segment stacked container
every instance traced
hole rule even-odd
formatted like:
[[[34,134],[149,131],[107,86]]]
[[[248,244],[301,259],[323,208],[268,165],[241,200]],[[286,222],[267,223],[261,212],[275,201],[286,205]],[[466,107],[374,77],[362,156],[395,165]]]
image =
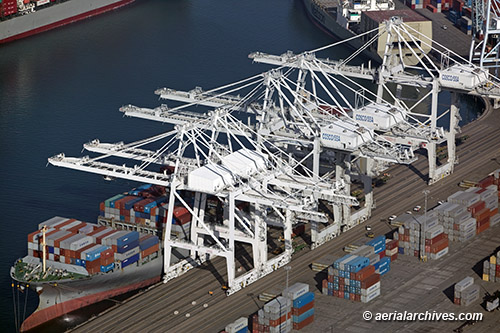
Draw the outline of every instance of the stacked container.
[[[448,238],[443,226],[439,224],[439,214],[436,212],[427,212],[427,221],[425,215],[416,216],[416,215],[406,220],[403,225],[399,227],[398,237],[399,239],[399,253],[401,254],[419,257],[422,246],[422,237],[424,237],[425,249],[426,255],[432,259],[438,259],[448,253]],[[422,235],[421,227],[425,225],[425,235]]]
[[[389,258],[391,262],[397,260],[399,250],[398,248],[399,244],[399,240],[397,239],[398,235],[396,232],[395,239],[391,240],[390,239],[386,239],[386,245],[385,256]]]
[[[99,272],[106,273],[115,269],[118,264],[122,269],[141,260],[145,261],[156,257],[159,250],[159,240],[157,236],[149,235],[142,235],[136,231],[122,231],[111,228],[60,217],[55,217],[39,224],[40,228],[46,227],[46,260],[84,267],[89,274],[95,274]],[[42,259],[43,250],[41,245],[43,232],[38,230],[28,235],[28,255]]]
[[[455,305],[468,306],[479,298],[479,293],[480,289],[479,285],[474,284],[474,279],[471,277],[467,277],[455,284],[454,291],[454,301]]]
[[[375,298],[380,295],[380,274],[376,273],[376,266],[370,265],[370,261],[368,257],[363,257],[353,254],[349,254],[334,261],[333,266],[329,267],[327,280],[323,280],[323,294],[365,303]],[[384,273],[388,271],[388,262],[390,259],[384,257],[386,260],[382,265],[380,259],[378,262],[379,267]],[[360,251],[366,251],[365,248]]]
[[[124,194],[118,194],[100,203],[100,216],[108,218],[122,221],[126,223],[138,224],[154,228],[162,228],[166,222],[168,210],[168,195],[166,187],[149,185],[143,185]],[[179,206],[175,206],[173,214],[172,225],[172,232],[177,238],[184,239],[189,235],[191,215],[185,207]],[[192,198],[188,199],[185,200],[192,203]],[[185,196],[190,197],[188,192]]]
[[[259,331],[266,332],[274,333],[283,332],[290,332],[292,328],[292,313],[291,311],[292,307],[292,303],[290,299],[285,297],[280,296],[275,299],[265,304],[264,308],[258,311],[258,315],[259,329],[262,328],[263,329]]]
[[[297,283],[289,288],[283,291],[283,296],[291,300],[292,300],[292,315],[293,329],[300,330],[314,321],[314,300],[315,298],[314,293],[309,291],[309,285],[302,283]]]
[[[2,0],[4,1],[0,1],[0,16],[4,17],[12,15],[17,13],[18,9],[17,4],[17,0]]]
[[[495,254],[491,255],[489,259],[484,261],[483,264],[483,275],[482,279],[485,281],[496,282],[500,282],[500,251],[499,251]]]

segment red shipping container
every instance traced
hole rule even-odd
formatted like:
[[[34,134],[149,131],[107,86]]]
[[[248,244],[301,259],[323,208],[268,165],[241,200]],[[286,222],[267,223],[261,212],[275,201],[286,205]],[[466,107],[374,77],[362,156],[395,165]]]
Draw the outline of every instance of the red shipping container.
[[[292,229],[292,237],[296,237],[304,233],[305,231],[305,224],[300,224],[296,226]]]
[[[443,240],[444,239],[448,239],[448,234],[442,233],[437,236],[431,239],[425,239],[425,244],[426,246],[430,246],[439,242]]]
[[[327,279],[323,279],[322,282],[322,288],[327,289],[328,287],[328,281]]]
[[[497,214],[498,212],[498,208],[494,208],[494,209],[490,211],[490,217],[491,217]]]
[[[66,264],[70,264],[71,262],[71,261],[70,257],[66,256],[65,257],[65,262]]]
[[[70,224],[76,221],[76,219],[70,219],[66,221],[57,225],[55,228],[58,229],[60,229],[65,226]]]
[[[467,210],[473,214],[473,215],[482,210],[485,208],[485,203],[484,201],[480,201],[468,207]]]
[[[447,238],[430,246],[430,253],[437,253],[449,246],[449,241]]]
[[[436,8],[433,6],[429,4],[428,5],[427,3],[426,8],[432,12],[433,13],[437,13],[437,8]]]
[[[488,222],[477,229],[476,234],[478,234],[488,229],[490,225],[489,222],[488,220]]]
[[[454,298],[454,304],[459,305],[460,305],[460,298]]]
[[[354,298],[355,294],[354,293],[350,293],[349,297],[351,301],[355,301],[355,296]]]
[[[107,228],[104,226],[99,226],[90,233],[89,232],[88,236],[92,236],[96,234],[101,232]]]
[[[114,262],[114,257],[109,257],[111,258],[107,258],[101,259],[101,265],[105,266],[109,265]]]
[[[191,221],[191,215],[188,210],[184,207],[180,206],[175,206],[174,208],[173,215],[177,222],[182,225]]]
[[[385,251],[383,251],[379,253],[379,257],[381,260],[384,256],[385,258]]]
[[[296,330],[300,330],[302,329],[306,326],[310,324],[314,321],[314,315],[311,315],[311,316],[303,320],[302,322],[298,323],[293,322],[293,329]]]
[[[112,257],[114,257],[114,252],[112,248],[108,248],[110,249],[107,249],[101,252],[100,257],[104,259]]]
[[[279,318],[275,320],[269,320],[269,326],[274,327],[278,326],[283,323],[286,322],[287,319],[291,318],[291,312],[285,314]]]
[[[105,211],[105,203],[103,202],[102,201],[99,205],[99,210],[101,211]]]
[[[490,210],[487,208],[485,208],[479,211],[474,214],[473,215],[474,218],[479,221],[479,220],[483,220],[487,215],[489,218],[490,214]]]
[[[338,297],[340,298],[344,298],[344,291],[340,291],[339,289],[338,293]]]
[[[370,287],[380,281],[380,275],[378,274],[375,274],[371,275],[367,278],[365,280],[361,281],[361,287],[362,289],[366,289]]]
[[[75,256],[77,259],[81,259],[81,253],[95,246],[97,244],[92,243],[92,244],[86,246],[76,251],[72,251],[75,252]]]
[[[344,285],[345,283],[345,281],[343,277],[339,277],[339,284],[340,284]]]
[[[355,294],[355,300],[356,302],[360,302],[361,300],[361,295],[357,294]]]
[[[355,280],[359,280],[360,281],[364,280],[369,276],[375,273],[375,268],[373,265],[369,265],[361,270],[357,273],[355,275]]]
[[[398,257],[398,253],[397,253],[391,256],[391,262],[395,261],[395,259],[396,261]]]
[[[386,248],[387,250],[391,250],[399,246],[399,240],[391,240],[390,242],[386,243]]]
[[[352,272],[351,271],[349,279],[350,278],[352,280],[354,280],[356,275],[356,273]]]
[[[344,292],[345,290],[345,285],[341,284],[339,284],[339,291]]]
[[[305,305],[300,308],[292,308],[292,315],[297,316],[299,316],[306,312],[314,307],[314,300]]]
[[[479,180],[478,186],[482,188],[485,188],[491,185],[493,185],[494,181],[494,177],[495,176],[491,175],[484,178],[480,181]],[[470,16],[469,17],[470,19]]]
[[[155,201],[155,200],[149,198],[140,201],[135,204],[134,205],[134,211],[139,212],[144,212],[144,206],[148,204]]]
[[[500,271],[496,271],[495,273],[495,277],[500,277]]]
[[[328,274],[327,279],[326,281],[332,283],[333,283],[333,275],[329,275]]]
[[[155,244],[155,245],[149,248],[142,251],[141,252],[141,258],[143,258],[152,254],[155,252],[159,251],[159,244]]]
[[[496,266],[496,270],[497,272],[500,271],[500,264],[497,264]]]
[[[81,222],[72,227],[68,229],[66,229],[67,231],[74,232],[76,233],[78,230],[86,226],[86,223],[85,222]]]
[[[484,224],[489,223],[490,217],[488,216],[486,217],[481,220],[477,220],[476,225],[477,228],[479,228],[484,225]]]
[[[29,234],[28,235],[28,242],[33,242],[34,238],[34,236],[38,234],[39,232],[40,234],[40,230],[38,230],[33,232]]]

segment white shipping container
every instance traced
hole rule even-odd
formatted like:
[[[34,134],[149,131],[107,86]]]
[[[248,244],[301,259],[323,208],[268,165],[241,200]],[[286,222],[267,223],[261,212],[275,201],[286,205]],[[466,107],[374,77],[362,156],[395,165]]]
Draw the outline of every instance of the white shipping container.
[[[309,285],[304,283],[295,283],[295,284],[288,288],[283,290],[282,296],[290,298],[292,300],[294,300],[303,295],[309,292]]]
[[[362,296],[366,296],[369,295],[375,291],[375,290],[380,289],[381,284],[380,281],[378,282],[366,289],[361,289],[361,294]]]
[[[63,249],[67,249],[70,250],[70,244],[75,241],[79,240],[85,237],[85,235],[80,234],[76,234],[60,242],[60,246],[59,247]]]
[[[76,251],[93,243],[92,238],[92,237],[84,235],[83,235],[84,237],[80,239],[76,240],[70,244],[70,250],[75,251]]]
[[[366,296],[361,295],[361,302],[365,303],[369,302],[380,295],[380,288],[378,288],[371,293]]]
[[[55,247],[54,250],[54,254],[59,255],[60,255],[60,249],[57,247]]]
[[[285,313],[286,308],[291,308],[291,300],[287,298],[280,296],[277,297],[277,298],[269,302],[264,305],[264,310],[265,312],[276,313]]]
[[[78,225],[82,223],[81,221],[75,221],[73,222],[61,227],[60,229],[63,230],[67,230]]]
[[[42,229],[44,225],[48,227],[54,227],[54,228],[66,221],[70,219],[66,218],[57,216],[42,222],[38,225],[38,229],[40,230]]]
[[[428,239],[432,239],[439,235],[439,234],[443,233],[444,229],[442,225],[437,225],[429,229],[427,229],[426,234],[426,238]]]
[[[474,283],[474,278],[470,276],[468,276],[463,279],[455,284],[455,290],[459,291],[460,292],[464,291],[467,288],[473,285]]]
[[[490,227],[495,225],[499,223],[500,221],[500,214],[498,213],[496,214],[491,217],[490,218]]]
[[[120,231],[113,233],[112,234],[102,238],[101,240],[101,244],[104,245],[110,246],[115,245],[117,245],[117,238],[121,237],[129,233],[131,231],[127,231],[124,230]]]
[[[447,247],[435,254],[433,253],[430,254],[432,260],[436,260],[439,259],[449,253],[449,247]]]

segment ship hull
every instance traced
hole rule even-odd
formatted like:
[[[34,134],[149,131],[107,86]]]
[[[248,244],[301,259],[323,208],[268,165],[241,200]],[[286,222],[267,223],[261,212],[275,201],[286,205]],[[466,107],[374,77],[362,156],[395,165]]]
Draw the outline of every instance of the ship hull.
[[[38,291],[39,297],[39,307],[23,323],[21,327],[21,331],[31,330],[48,321],[59,317],[65,314],[98,302],[107,299],[135,290],[149,286],[160,281],[163,261],[161,256],[144,264],[135,264],[128,266],[123,269],[116,269],[112,272],[99,274],[80,280],[72,280],[60,281],[56,283],[30,283],[30,288]]]
[[[313,23],[324,32],[339,41],[346,40],[355,36],[355,33],[342,27],[340,24],[338,24],[335,17],[324,9],[314,3],[314,0],[303,0],[304,5],[308,16]],[[345,42],[354,50],[359,50],[365,43],[359,38],[355,38]],[[363,56],[380,63],[383,61],[378,54],[367,49],[362,52]]]
[[[129,4],[136,0],[104,0],[98,1],[94,0],[82,1],[74,0],[69,1],[25,15],[13,18],[0,23],[0,44],[9,42],[30,36],[88,18],[94,16],[110,11]]]

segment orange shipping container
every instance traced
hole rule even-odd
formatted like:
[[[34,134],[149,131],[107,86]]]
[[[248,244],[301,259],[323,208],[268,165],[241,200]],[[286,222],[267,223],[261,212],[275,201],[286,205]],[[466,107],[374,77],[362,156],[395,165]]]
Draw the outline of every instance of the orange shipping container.
[[[490,225],[489,222],[485,224],[478,228],[476,234],[478,234],[488,229]]]
[[[491,217],[498,213],[498,208],[494,208],[494,209],[490,211],[490,217]]]
[[[295,316],[299,316],[311,309],[314,308],[314,300],[305,305],[300,308],[292,308],[292,315]],[[352,295],[354,295],[353,293]]]
[[[154,253],[155,252],[159,251],[159,244],[155,244],[155,245],[149,248],[142,251],[141,252],[141,258],[144,258]]]
[[[293,322],[293,329],[296,330],[300,330],[306,326],[310,324],[314,321],[314,315],[311,315],[311,316],[303,320],[302,322],[298,323]]]
[[[371,275],[375,273],[375,267],[372,265],[370,265],[362,269],[357,273],[355,273],[355,280],[363,281]]]
[[[430,246],[430,253],[437,253],[449,246],[449,241],[448,239],[444,239]]]

